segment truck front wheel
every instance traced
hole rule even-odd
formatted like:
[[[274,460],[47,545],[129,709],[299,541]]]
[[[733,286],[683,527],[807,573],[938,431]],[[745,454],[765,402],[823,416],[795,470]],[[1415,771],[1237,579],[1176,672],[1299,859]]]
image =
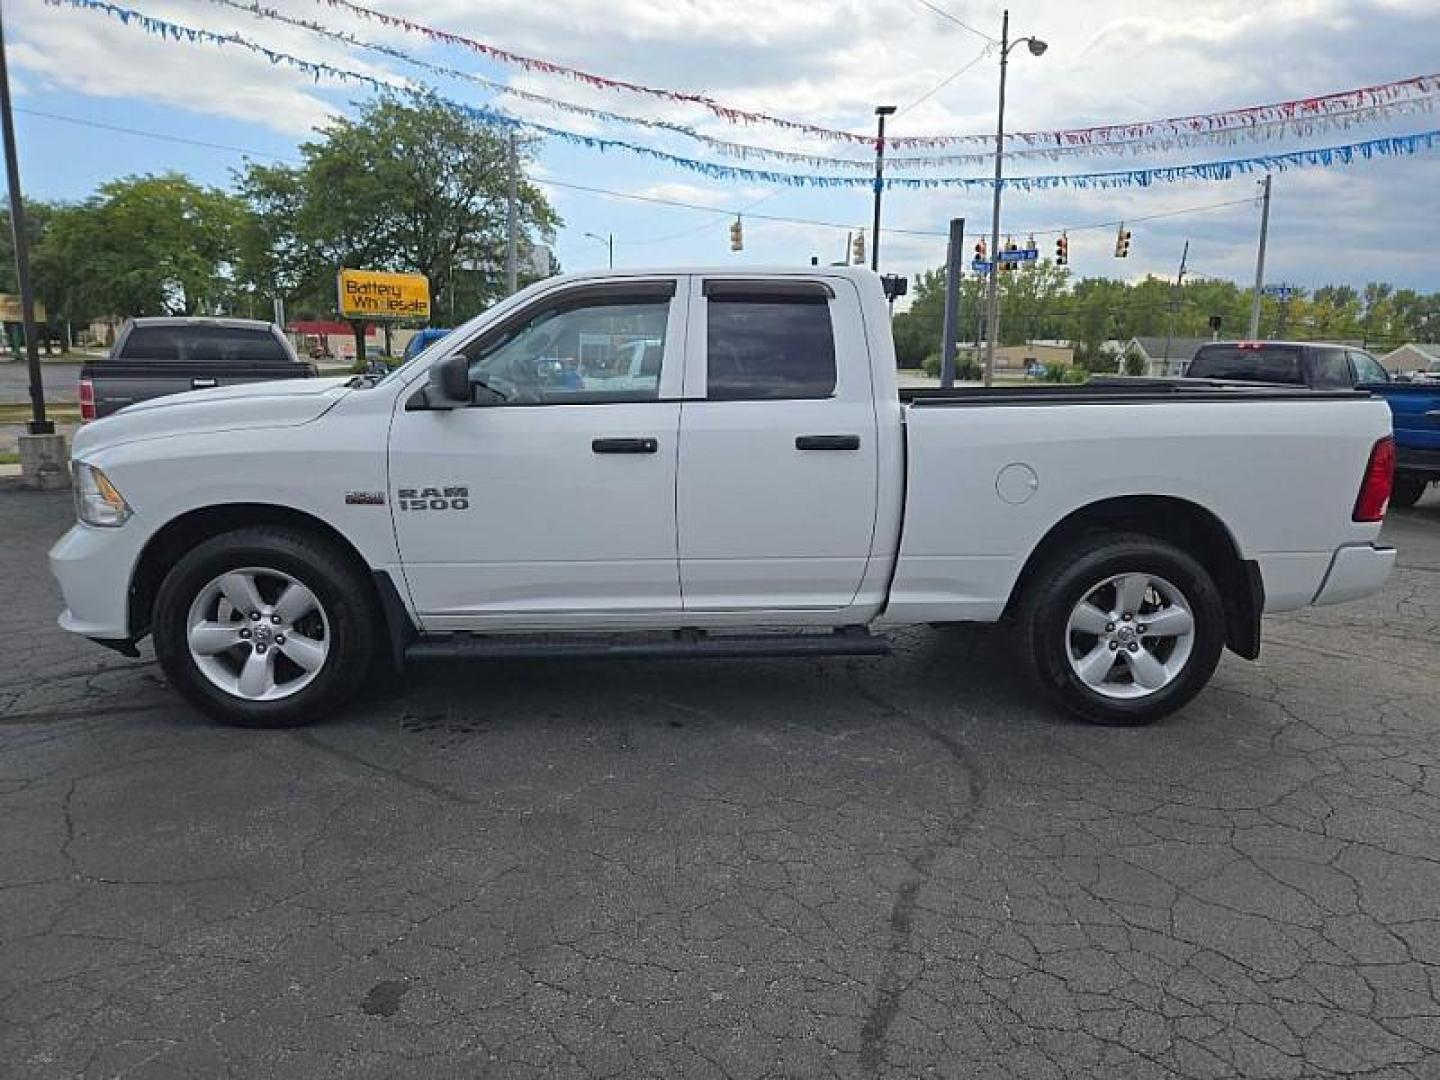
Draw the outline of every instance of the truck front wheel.
[[[1203,688],[1213,673],[1224,644],[1223,602],[1211,576],[1197,560],[1176,546],[1138,533],[1086,537],[1086,551],[1065,551],[1041,568],[1026,590],[1019,615],[1023,649],[1028,664],[1046,691],[1068,710],[1091,722],[1115,725],[1147,724],[1181,707]]]
[[[153,632],[157,656],[172,685],[204,711],[229,724],[278,728],[317,720],[342,705],[364,682],[375,649],[377,625],[370,584],[331,544],[298,530],[264,526],[229,532],[201,543],[177,562],[160,585],[154,609]]]

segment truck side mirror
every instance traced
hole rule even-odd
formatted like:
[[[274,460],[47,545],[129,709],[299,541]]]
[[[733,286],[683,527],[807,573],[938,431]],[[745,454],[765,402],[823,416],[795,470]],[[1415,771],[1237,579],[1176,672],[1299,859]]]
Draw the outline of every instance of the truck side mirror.
[[[431,400],[435,405],[457,407],[472,404],[471,384],[469,378],[469,359],[463,354],[457,353],[444,358],[432,367],[430,372]]]
[[[406,402],[406,411],[446,411],[467,406],[473,403],[472,393],[468,370],[468,359],[462,354],[455,354],[444,358],[430,367],[425,385]]]

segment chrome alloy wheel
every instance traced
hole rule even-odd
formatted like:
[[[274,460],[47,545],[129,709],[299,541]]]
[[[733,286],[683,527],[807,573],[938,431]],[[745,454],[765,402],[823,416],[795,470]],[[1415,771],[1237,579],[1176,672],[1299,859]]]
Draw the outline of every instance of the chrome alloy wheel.
[[[287,572],[262,567],[247,567],[222,573],[201,589],[190,606],[186,624],[187,647],[196,666],[212,684],[231,695],[249,701],[272,701],[290,697],[311,683],[327,661],[331,639],[329,621],[322,605],[311,590]]]
[[[1140,572],[1110,576],[1088,592],[1073,608],[1065,629],[1066,656],[1075,675],[1094,692],[1113,699],[1138,699],[1158,692],[1173,683],[1183,671],[1195,644],[1195,621],[1190,604],[1182,592],[1170,582],[1155,575]]]

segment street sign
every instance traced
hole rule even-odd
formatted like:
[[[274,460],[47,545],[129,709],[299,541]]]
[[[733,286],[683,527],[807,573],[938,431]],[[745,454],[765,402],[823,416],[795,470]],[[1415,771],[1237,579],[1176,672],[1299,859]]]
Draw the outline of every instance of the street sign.
[[[991,268],[991,262],[983,260],[972,260],[971,267],[973,272],[982,273],[988,273]]]
[[[1282,299],[1289,299],[1292,294],[1292,288],[1287,285],[1268,285],[1263,287],[1262,292],[1266,295]]]
[[[1009,263],[1017,263],[1037,260],[1039,254],[1038,249],[1030,249],[1026,248],[1013,251],[1003,251],[999,253],[999,260],[1002,264]]]
[[[428,280],[424,275],[363,270],[342,269],[338,276],[339,309],[343,317],[350,319],[401,319],[428,320],[430,313],[430,296]]]

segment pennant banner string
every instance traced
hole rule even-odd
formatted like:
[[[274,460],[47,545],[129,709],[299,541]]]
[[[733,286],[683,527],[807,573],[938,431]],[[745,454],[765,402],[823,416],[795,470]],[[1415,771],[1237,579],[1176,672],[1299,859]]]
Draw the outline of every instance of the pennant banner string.
[[[1316,117],[1396,100],[1403,97],[1428,96],[1440,89],[1440,72],[1310,97],[1210,113],[1071,129],[1013,133],[1006,138],[1027,145],[1091,143],[1169,135],[1177,136],[1224,128],[1246,128],[1262,122]],[[657,88],[593,74],[566,65],[518,54],[463,36],[370,8],[351,0],[315,0],[329,7],[437,42],[467,49],[499,62],[531,71],[570,79],[598,88],[635,93],[701,106],[730,123],[767,124],[833,141],[874,145],[875,136],[806,123],[723,105],[704,95]],[[993,134],[929,135],[887,137],[886,148],[933,149],[967,143],[984,144],[993,140]]]
[[[1313,166],[1349,165],[1356,161],[1416,154],[1434,150],[1440,143],[1440,129],[1413,134],[1381,138],[1337,146],[1182,165],[1104,172],[1006,177],[1001,183],[1007,189],[1025,191],[1070,188],[1119,188],[1191,180],[1225,180],[1239,174]],[[867,176],[790,173],[696,160],[623,140],[586,135],[516,118],[494,110],[439,98],[443,102],[483,123],[533,132],[601,152],[619,150],[667,163],[716,179],[739,180],[791,187],[834,188],[873,187],[874,181]],[[265,57],[270,63],[300,71],[317,81],[323,78],[366,86],[383,93],[405,92],[413,87],[274,50],[235,34],[224,35],[175,23],[103,0],[45,0],[50,4],[100,12],[170,41],[236,46]],[[935,188],[992,189],[996,181],[985,177],[925,177],[893,176],[884,178],[885,187],[899,190]]]
[[[425,60],[391,45],[368,41],[318,22],[285,14],[254,0],[209,0],[215,4],[264,19],[300,28],[341,44],[386,56],[436,75],[463,80],[507,96],[595,120],[669,132],[698,142],[718,153],[739,160],[775,160],[817,168],[836,168],[865,172],[873,171],[872,161],[799,152],[719,139],[682,124],[655,118],[624,115],[524,90],[476,73]],[[1061,161],[1071,156],[1104,153],[1133,155],[1210,144],[1236,145],[1242,142],[1293,136],[1310,136],[1321,131],[1348,128],[1401,115],[1433,111],[1436,96],[1396,99],[1317,116],[1291,117],[1260,121],[1243,128],[1223,128],[1193,132],[1183,136],[1148,136],[1143,138],[1011,148],[1005,154],[1011,159]],[[950,168],[986,164],[994,160],[989,151],[958,154],[894,155],[887,160],[895,171]]]

